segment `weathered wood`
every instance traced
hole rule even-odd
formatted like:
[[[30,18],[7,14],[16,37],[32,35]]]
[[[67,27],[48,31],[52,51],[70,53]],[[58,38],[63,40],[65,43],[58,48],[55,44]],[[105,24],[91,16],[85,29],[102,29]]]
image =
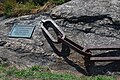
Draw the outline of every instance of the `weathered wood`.
[[[90,57],[90,60],[93,61],[116,61],[120,60],[120,57]]]

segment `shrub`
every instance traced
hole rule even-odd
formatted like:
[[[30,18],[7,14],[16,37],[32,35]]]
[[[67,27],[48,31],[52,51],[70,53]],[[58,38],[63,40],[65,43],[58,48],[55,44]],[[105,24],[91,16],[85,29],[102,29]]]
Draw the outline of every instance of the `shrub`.
[[[4,9],[4,6],[1,2],[0,5],[0,11]]]
[[[65,0],[53,0],[53,3],[57,4],[61,4],[65,2]]]
[[[55,4],[59,5],[57,4],[61,4],[67,1],[70,1],[68,0],[5,0],[3,3],[4,7],[3,10],[4,8],[3,12],[7,17],[14,16],[19,16],[31,13],[35,13],[42,10],[42,11],[46,10],[45,11],[51,8],[52,6],[53,8],[53,3],[55,6]]]
[[[29,2],[31,0],[16,0],[16,2],[23,3]]]
[[[20,3],[32,2],[36,5],[43,5],[49,0],[15,0]]]
[[[33,2],[37,5],[41,5],[42,6],[49,0],[33,0]]]
[[[0,16],[4,14],[4,6],[1,2],[0,5]]]
[[[4,13],[7,17],[12,16],[18,16],[28,14],[30,13],[31,9],[36,8],[35,4],[32,2],[21,3],[17,3],[16,0],[5,0],[3,4],[4,4]]]
[[[27,2],[24,4],[20,3],[16,5],[16,8],[14,10],[14,15],[18,16],[28,14],[30,13],[31,9],[36,8],[35,4],[32,2]]]
[[[14,0],[5,0],[3,4],[4,4],[4,14],[8,16],[12,15],[14,13],[14,9],[16,5],[16,1]]]

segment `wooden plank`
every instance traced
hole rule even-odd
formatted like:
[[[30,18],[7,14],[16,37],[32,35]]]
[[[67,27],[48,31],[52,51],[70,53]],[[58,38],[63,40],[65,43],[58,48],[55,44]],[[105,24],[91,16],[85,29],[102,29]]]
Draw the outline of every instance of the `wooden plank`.
[[[93,61],[116,61],[120,60],[120,57],[90,57],[90,60]]]

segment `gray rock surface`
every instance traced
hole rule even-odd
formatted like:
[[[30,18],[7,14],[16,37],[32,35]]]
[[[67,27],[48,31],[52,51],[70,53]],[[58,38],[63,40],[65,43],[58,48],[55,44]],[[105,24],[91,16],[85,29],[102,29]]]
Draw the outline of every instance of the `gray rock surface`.
[[[118,0],[71,0],[71,1],[62,5],[56,7],[52,9],[52,15],[57,18],[55,18],[53,19],[57,19],[59,25],[60,24],[66,33],[68,37],[72,39],[74,41],[82,46],[87,47],[105,46],[115,46],[113,45],[120,47],[120,11],[120,1]],[[103,67],[96,67],[93,69],[90,70],[95,74],[102,74],[107,73],[109,72],[114,73],[114,71],[118,73],[119,73],[119,70],[116,68],[120,66],[119,63],[115,63],[108,64],[104,63],[100,63]],[[71,17],[75,17],[82,18],[86,20],[87,21],[79,20],[78,21],[78,22],[73,23],[65,19],[70,19]],[[114,22],[113,24],[110,19],[103,17],[105,18],[99,19],[101,18],[97,19],[97,18],[102,15],[107,15],[108,13],[110,17],[111,17]],[[98,51],[94,53],[97,54],[102,53],[106,53],[107,52]],[[120,52],[115,52],[111,54],[116,54],[118,57],[120,53]],[[94,16],[99,16],[95,18],[94,17]],[[105,54],[108,56],[109,56],[109,54]],[[105,65],[103,66],[103,64],[107,64]],[[84,18],[83,17],[84,15]]]
[[[79,54],[72,50],[71,51],[70,56],[66,59],[63,58],[57,55],[53,50],[44,36],[42,31],[40,27],[41,22],[41,19],[46,19],[51,18],[47,15],[41,15],[28,15],[15,18],[5,19],[0,21],[0,42],[2,45],[0,47],[0,57],[4,59],[6,59],[11,63],[15,65],[20,68],[25,67],[33,66],[34,65],[47,66],[54,70],[63,70],[79,72],[85,74],[84,66],[84,62],[82,58]],[[104,46],[109,46],[113,45],[118,46],[120,47],[120,27],[119,23],[120,13],[120,1],[118,0],[73,0],[61,5],[54,8],[53,7],[51,14],[54,14],[54,16],[61,16],[61,18],[61,19],[57,17],[54,20],[63,30],[66,33],[67,37],[84,47]],[[20,24],[35,25],[36,27],[31,39],[19,38],[9,38],[8,35],[11,29],[14,24]],[[85,23],[85,22],[70,23],[70,22],[65,20],[64,18],[69,18],[74,16],[78,17],[83,16],[99,16],[104,14],[109,14],[115,23],[114,24],[108,19],[107,18],[100,20],[99,19],[94,21]],[[111,65],[109,69],[109,66],[105,65],[103,69],[103,67],[96,67],[95,74],[103,74],[111,72],[111,73],[115,71],[112,67],[118,67],[118,65]],[[61,45],[56,45],[57,49],[61,49]],[[94,53],[99,54],[100,51]],[[3,42],[8,42],[6,43],[3,44]],[[119,73],[119,70],[116,71]]]
[[[60,57],[56,54],[54,52],[48,43],[45,37],[44,36],[42,31],[40,27],[41,21],[41,19],[46,19],[50,18],[50,17],[43,15],[25,15],[27,16],[23,16],[15,18],[5,19],[0,22],[0,59],[1,59],[0,61],[3,62],[5,58],[7,60],[4,62],[8,61],[9,63],[14,65],[18,67],[18,68],[22,68],[34,66],[34,65],[47,66],[54,70],[60,70],[62,69],[59,67],[59,69],[56,65],[64,64],[60,66],[63,68],[62,70],[75,70],[74,68],[66,64],[68,63],[63,62],[62,58]],[[15,24],[35,25],[36,27],[31,39],[21,38],[12,38],[8,37],[9,32],[11,31],[12,27]],[[58,62],[60,63],[57,63]],[[69,67],[71,68],[68,68]]]
[[[120,9],[119,11],[120,7],[120,1],[118,0],[73,0],[69,2],[55,8],[54,8],[52,13],[58,15],[64,16],[67,17],[74,16],[89,15],[89,16],[91,15],[106,14],[110,14],[112,18],[119,19],[120,17]]]

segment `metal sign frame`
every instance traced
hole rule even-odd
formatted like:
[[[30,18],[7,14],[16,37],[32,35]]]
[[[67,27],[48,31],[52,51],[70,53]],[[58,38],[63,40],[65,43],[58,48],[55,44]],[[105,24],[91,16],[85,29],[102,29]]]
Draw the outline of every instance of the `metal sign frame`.
[[[10,32],[9,33],[9,37],[14,38],[31,38],[35,29],[36,26],[30,25],[20,25],[14,24]]]

